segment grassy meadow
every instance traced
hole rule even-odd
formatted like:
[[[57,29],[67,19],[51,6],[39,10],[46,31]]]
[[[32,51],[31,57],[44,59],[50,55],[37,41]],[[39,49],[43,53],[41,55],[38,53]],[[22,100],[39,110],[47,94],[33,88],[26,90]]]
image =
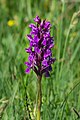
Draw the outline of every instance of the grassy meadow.
[[[41,19],[46,19],[50,21],[52,25],[51,31],[51,35],[54,36],[55,40],[55,45],[53,49],[52,48],[53,56],[56,57],[56,62],[52,65],[53,69],[49,78],[45,78],[43,75],[42,82],[42,99],[41,116],[41,120],[75,120],[80,119],[80,0],[0,0],[0,120],[35,120],[36,108],[36,92],[37,94],[36,85],[37,81],[35,73],[31,70],[30,74],[25,74],[26,65],[23,63],[28,60],[28,55],[25,51],[25,50],[29,45],[29,43],[26,37],[26,34],[29,34],[30,30],[31,29],[27,27],[30,23],[34,23],[33,19],[37,15],[39,15]]]

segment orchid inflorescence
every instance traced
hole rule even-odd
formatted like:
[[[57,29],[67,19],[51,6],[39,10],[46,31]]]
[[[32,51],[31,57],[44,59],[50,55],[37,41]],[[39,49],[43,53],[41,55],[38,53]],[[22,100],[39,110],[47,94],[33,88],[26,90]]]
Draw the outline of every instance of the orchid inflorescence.
[[[55,59],[56,58],[52,58],[52,53],[51,49],[54,45],[54,41],[52,36],[51,38],[50,31],[51,25],[49,21],[44,20],[40,21],[42,20],[38,17],[40,16],[36,16],[36,18],[34,18],[34,22],[38,23],[36,25],[31,23],[31,24],[28,26],[32,29],[29,35],[27,35],[28,40],[29,40],[30,45],[29,48],[26,48],[26,52],[29,53],[28,62],[25,62],[25,63],[27,66],[27,68],[25,72],[28,73],[29,73],[32,68],[33,70],[37,75],[38,77],[38,75],[42,76],[42,74],[45,74],[46,77],[49,77],[50,76],[50,72],[52,69],[52,68],[51,64],[54,63]]]

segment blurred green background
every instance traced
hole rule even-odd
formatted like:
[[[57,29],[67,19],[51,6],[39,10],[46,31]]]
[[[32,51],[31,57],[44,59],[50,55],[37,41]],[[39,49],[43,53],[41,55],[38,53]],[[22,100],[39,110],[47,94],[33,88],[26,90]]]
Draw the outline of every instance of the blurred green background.
[[[26,34],[29,34],[30,30],[28,27],[29,23],[33,23],[33,19],[36,15],[40,15],[41,19],[46,19],[50,21],[52,25],[51,31],[51,35],[54,36],[55,40],[55,46],[53,50],[53,56],[56,57],[56,61],[54,65],[53,66],[53,71],[51,72],[51,76],[52,77],[48,78],[43,77],[42,82],[42,92],[43,96],[42,97],[41,120],[75,120],[77,119],[79,115],[78,114],[80,110],[80,0],[0,0],[0,120],[35,120],[36,100],[36,81],[37,83],[35,72],[34,74],[31,70],[31,73],[27,75],[24,71],[25,71],[26,67],[24,64],[25,61],[27,61],[28,53],[27,55],[24,49],[28,47],[29,43],[27,39],[26,38]]]

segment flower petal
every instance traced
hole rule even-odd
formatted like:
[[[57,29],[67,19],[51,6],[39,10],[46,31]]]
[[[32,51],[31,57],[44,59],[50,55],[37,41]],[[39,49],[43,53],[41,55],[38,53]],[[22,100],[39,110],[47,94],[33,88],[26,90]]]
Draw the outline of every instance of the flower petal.
[[[40,49],[37,47],[34,48],[35,52],[40,54]]]
[[[34,59],[32,55],[28,55],[30,56],[28,57],[29,61],[33,61],[33,59]]]
[[[33,39],[31,35],[27,35],[28,40],[32,41]]]
[[[45,46],[47,42],[45,38],[42,43],[44,46]]]
[[[27,73],[30,73],[30,68],[28,68],[24,71]]]
[[[31,48],[27,48],[25,49],[27,53],[31,53],[31,51],[32,53]]]
[[[35,25],[31,23],[30,25],[29,23],[29,27],[32,28],[36,28],[36,26]]]
[[[36,15],[36,18],[34,18],[34,21],[38,23],[39,25],[41,21],[41,20],[38,15],[37,17]]]
[[[31,67],[31,63],[27,62],[24,63],[29,67]]]
[[[49,49],[53,47],[54,46],[53,42],[51,45],[50,43]]]
[[[44,59],[45,58],[52,55],[51,49],[50,51],[48,48],[44,55]]]
[[[47,66],[48,64],[46,59],[42,61],[42,65]]]

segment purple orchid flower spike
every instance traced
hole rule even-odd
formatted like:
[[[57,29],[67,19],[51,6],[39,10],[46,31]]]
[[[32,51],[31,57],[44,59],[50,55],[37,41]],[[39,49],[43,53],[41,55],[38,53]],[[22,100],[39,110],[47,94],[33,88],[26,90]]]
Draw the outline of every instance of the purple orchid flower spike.
[[[25,72],[28,73],[29,73],[32,68],[33,70],[37,75],[38,76],[42,76],[42,74],[45,74],[46,77],[49,77],[50,75],[50,71],[52,70],[51,63],[52,65],[55,61],[55,58],[52,58],[52,52],[51,50],[54,46],[54,41],[52,36],[51,38],[50,31],[51,25],[49,21],[44,20],[40,21],[42,20],[38,17],[40,16],[36,16],[36,18],[34,18],[34,22],[36,22],[36,25],[31,23],[29,26],[31,29],[31,31],[29,35],[27,35],[28,40],[29,40],[30,45],[29,48],[26,49],[26,52],[29,53],[28,62],[25,62],[25,63],[27,66],[27,68]]]

